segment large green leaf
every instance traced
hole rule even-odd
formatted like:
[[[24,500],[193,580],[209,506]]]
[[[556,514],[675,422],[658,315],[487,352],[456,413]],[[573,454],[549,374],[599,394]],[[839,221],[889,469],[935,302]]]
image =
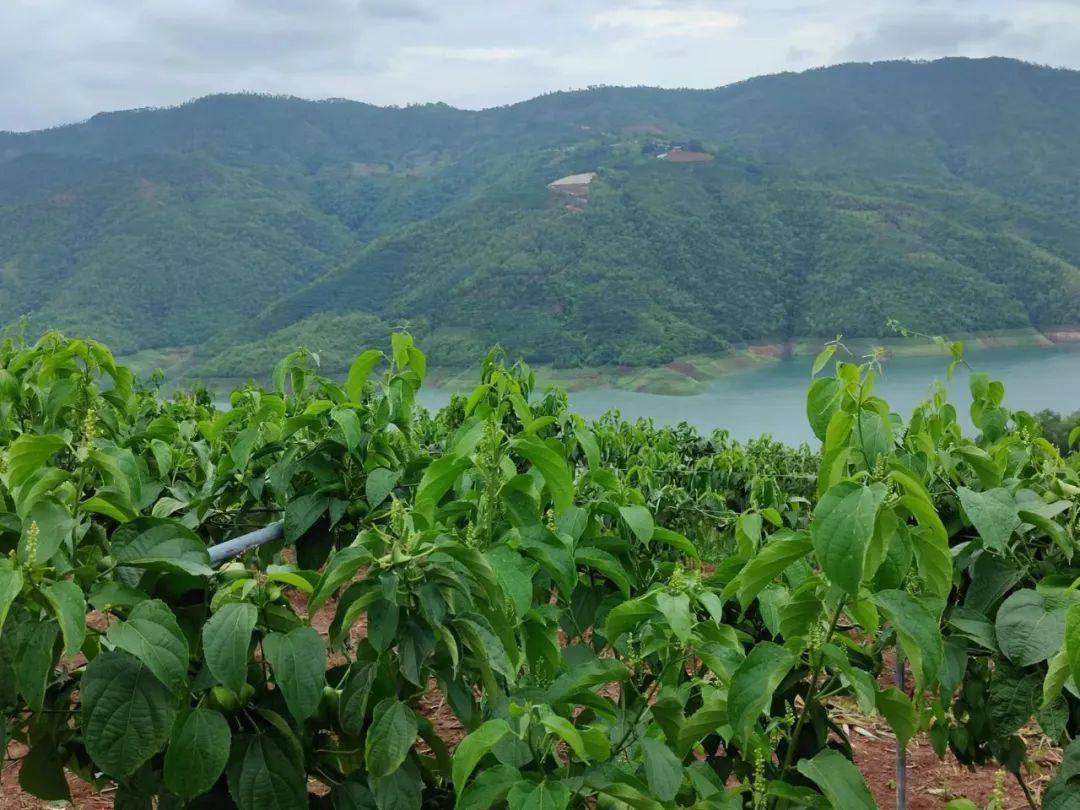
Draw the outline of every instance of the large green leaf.
[[[867,486],[851,481],[843,481],[831,487],[821,499],[815,509],[811,527],[811,535],[816,556],[823,570],[830,581],[853,596],[857,596],[864,573],[867,554],[874,531],[876,516],[887,490],[880,482]]]
[[[797,765],[798,771],[817,785],[835,810],[877,810],[877,805],[858,770],[853,763],[836,750],[824,749],[811,759],[800,760]]]
[[[744,567],[728,588],[737,589],[737,595],[740,605],[745,609],[762,590],[793,563],[803,558],[810,552],[813,544],[806,531],[772,537]]]
[[[37,536],[34,562],[45,562],[51,559],[70,537],[75,522],[67,507],[54,498],[48,497],[38,501],[23,520],[17,555],[20,563],[29,562],[28,545],[31,527],[36,527]]]
[[[569,468],[564,458],[541,440],[532,436],[520,436],[513,441],[513,450],[529,461],[542,475],[555,507],[556,513],[561,513],[572,505],[574,492],[573,479]]]
[[[795,657],[785,648],[771,642],[759,642],[736,669],[732,676],[728,699],[728,716],[736,738],[741,743],[747,742],[759,716],[768,709],[776,689],[795,663]]]
[[[187,640],[170,608],[161,600],[147,600],[139,603],[131,611],[126,621],[115,623],[109,627],[106,636],[109,642],[117,648],[127,652],[145,664],[158,679],[172,691],[178,693],[186,687],[189,659],[189,650]]]
[[[964,510],[987,547],[999,553],[1004,553],[1008,542],[1014,532],[1021,524],[1015,499],[1009,490],[1000,487],[982,492],[976,492],[964,487],[959,487],[957,491]]]
[[[210,559],[205,543],[179,522],[159,520],[114,551],[114,555],[119,565],[162,571],[185,573],[198,576],[211,576]]]
[[[9,491],[19,487],[55,453],[65,446],[66,442],[61,436],[22,434],[8,446],[6,479]]]
[[[383,359],[383,354],[380,350],[369,349],[357,356],[351,366],[346,379],[345,389],[350,401],[354,403],[361,403],[364,385],[370,376],[375,367]]]
[[[81,680],[81,726],[88,753],[101,770],[115,778],[122,778],[133,773],[164,746],[172,728],[176,712],[170,691],[142,663],[122,652],[103,652],[88,664]]]
[[[86,602],[81,588],[72,581],[65,580],[50,585],[40,590],[49,604],[60,625],[64,640],[65,653],[69,656],[75,656],[80,650],[86,635]]]
[[[816,437],[820,440],[824,441],[826,437],[826,430],[833,414],[837,410],[839,401],[843,392],[843,386],[840,380],[834,377],[825,377],[814,380],[808,389],[806,405],[807,418]]]
[[[252,734],[234,735],[227,765],[227,776],[229,791],[239,810],[301,810],[308,807],[308,800],[305,774],[297,746],[285,737],[282,731],[273,730]]]
[[[647,542],[653,537],[655,526],[652,514],[646,507],[638,505],[619,506],[619,512],[623,520],[638,540],[642,542]]]
[[[282,693],[289,711],[296,720],[301,723],[314,713],[319,704],[325,682],[326,660],[326,647],[318,632],[305,624],[286,633],[270,633],[263,640],[264,653],[273,673],[276,686]]]
[[[286,505],[284,516],[284,532],[287,542],[294,543],[300,539],[315,523],[329,507],[330,500],[327,496],[318,494],[304,494],[290,500]]]
[[[1048,659],[1062,647],[1065,636],[1066,619],[1071,600],[1059,595],[1046,594],[1030,589],[1021,589],[1010,595],[998,609],[995,625],[998,646],[1008,659],[1019,666],[1028,666]]]
[[[429,521],[433,518],[435,507],[461,474],[472,466],[472,460],[466,456],[445,455],[430,463],[426,468],[417,489],[413,507],[415,512],[426,517]]]
[[[667,802],[674,799],[682,783],[683,777],[683,764],[666,743],[646,736],[641,742],[645,774],[650,792],[662,801]]]
[[[393,490],[400,476],[400,472],[382,467],[378,467],[368,473],[365,483],[365,496],[371,509],[375,509],[383,503]]]
[[[164,782],[169,791],[182,798],[190,798],[200,795],[213,787],[224,770],[229,757],[231,742],[231,732],[227,721],[219,712],[203,708],[196,708],[181,714],[176,720],[164,761]]]
[[[478,763],[491,749],[495,744],[511,733],[511,729],[503,719],[492,719],[484,723],[461,740],[454,752],[453,761],[452,777],[455,791],[459,796],[463,793],[467,780]]]
[[[508,810],[565,810],[571,798],[571,794],[568,788],[559,781],[545,781],[538,784],[522,780],[511,787],[507,797]]]
[[[14,665],[15,678],[17,687],[24,697],[30,709],[36,712],[42,709],[47,685],[53,676],[56,641],[60,633],[60,626],[55,622],[47,620],[39,621],[21,622],[17,628],[18,634]]]
[[[918,688],[928,688],[937,678],[944,653],[940,625],[940,603],[927,597],[919,598],[897,589],[881,591],[873,595],[873,601],[892,624],[913,670]]]
[[[254,605],[246,603],[230,603],[221,607],[203,627],[202,634],[204,658],[209,669],[217,681],[238,695],[246,681],[246,675],[251,634],[257,620],[258,612]]]
[[[365,744],[365,761],[369,774],[375,777],[387,776],[399,768],[414,744],[417,734],[418,726],[415,714],[407,705],[393,698],[386,698],[374,708],[372,724],[367,733]]]

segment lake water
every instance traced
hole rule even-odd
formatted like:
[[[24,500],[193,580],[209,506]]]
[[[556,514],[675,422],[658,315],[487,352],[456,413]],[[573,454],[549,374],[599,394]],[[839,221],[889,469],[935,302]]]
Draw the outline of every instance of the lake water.
[[[659,424],[675,424],[685,421],[706,432],[721,426],[739,439],[767,434],[791,444],[814,439],[805,418],[805,393],[809,381],[810,357],[784,360],[721,377],[708,383],[705,391],[691,396],[670,396],[613,389],[598,389],[570,393],[570,408],[587,418],[595,418],[608,410],[617,409],[627,418],[649,417]],[[966,352],[967,362],[977,371],[982,371],[1006,384],[1005,406],[1034,412],[1046,408],[1068,413],[1080,409],[1080,344],[1052,349],[998,349]],[[914,406],[925,399],[935,380],[945,381],[947,358],[941,357],[890,358],[874,392],[886,399],[893,410],[907,417]],[[947,386],[952,400],[965,420],[968,403],[968,371],[961,366]],[[427,388],[422,390],[418,400],[429,409],[444,405],[450,394],[449,390]]]

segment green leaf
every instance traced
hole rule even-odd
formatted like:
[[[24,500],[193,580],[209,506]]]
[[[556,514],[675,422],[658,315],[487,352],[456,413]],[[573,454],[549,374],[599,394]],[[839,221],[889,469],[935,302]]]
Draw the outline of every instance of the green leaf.
[[[811,759],[800,760],[797,765],[798,771],[816,784],[835,810],[877,810],[877,805],[856,766],[836,750],[824,749]]]
[[[987,707],[989,716],[993,723],[993,734],[994,738],[1003,740],[1026,725],[1041,705],[1042,691],[1042,681],[1033,673],[1027,673],[1003,662],[994,669],[991,679]]]
[[[999,553],[1004,553],[1009,539],[1021,523],[1014,497],[1007,489],[1001,487],[982,492],[976,492],[964,487],[959,487],[957,491],[964,510],[987,547]]]
[[[490,548],[484,553],[503,591],[510,599],[519,618],[524,618],[533,606],[533,576],[538,569],[537,564],[509,547],[501,544]]]
[[[218,682],[236,694],[240,693],[245,683],[251,635],[259,614],[255,606],[247,603],[230,603],[221,607],[202,628],[203,652],[208,668]]]
[[[4,627],[8,613],[14,601],[21,592],[23,584],[23,578],[21,570],[15,567],[10,558],[4,557],[0,559],[0,633]]]
[[[571,796],[569,789],[559,781],[546,781],[536,784],[526,781],[521,781],[512,786],[507,797],[508,810],[565,810],[569,803]]]
[[[834,377],[824,377],[813,381],[809,387],[807,395],[806,410],[808,421],[816,437],[820,440],[825,441],[828,424],[836,410],[843,392],[843,386],[840,380]]]
[[[388,776],[399,768],[412,748],[417,735],[418,726],[415,714],[407,705],[393,698],[386,698],[374,708],[372,724],[367,733],[365,744],[365,762],[370,775],[376,777]]]
[[[604,636],[610,643],[614,643],[623,633],[634,630],[639,627],[641,623],[655,616],[657,612],[655,596],[649,595],[624,602],[618,605],[609,612],[605,620]]]
[[[669,626],[676,637],[681,641],[685,643],[689,641],[695,620],[690,611],[689,598],[685,593],[671,594],[662,591],[655,594],[657,608],[667,621]]]
[[[306,779],[297,747],[277,729],[269,732],[234,735],[227,765],[227,776],[229,791],[239,810],[300,810],[308,806]]]
[[[52,455],[64,447],[66,443],[62,437],[55,435],[41,435],[23,434],[13,441],[8,447],[6,476],[8,489],[13,490],[23,484],[29,477],[46,463]]]
[[[1066,614],[1065,633],[1065,649],[1069,670],[1075,683],[1080,684],[1080,603],[1069,606]]]
[[[19,766],[19,786],[25,791],[38,798],[48,801],[58,801],[71,802],[70,788],[65,776],[64,766],[56,746],[50,738],[46,737],[38,744],[34,745],[21,760]]]
[[[375,509],[384,502],[393,490],[400,477],[400,472],[382,467],[378,467],[368,473],[365,482],[365,496],[371,509]]]
[[[75,522],[67,508],[54,498],[48,497],[38,501],[23,521],[17,556],[20,563],[27,563],[29,559],[27,543],[31,526],[36,524],[38,532],[37,545],[34,562],[46,562],[51,559],[70,537]]]
[[[520,771],[511,766],[500,764],[482,770],[463,793],[457,793],[457,810],[485,810],[505,800],[512,786],[521,780]]]
[[[728,716],[736,738],[742,745],[748,741],[759,716],[770,707],[774,692],[795,663],[795,657],[786,649],[771,642],[759,642],[736,669],[732,676],[728,699]]]
[[[456,794],[461,797],[468,779],[475,767],[495,744],[511,733],[511,729],[503,719],[493,719],[487,721],[470,733],[458,744],[453,756],[452,778]]]
[[[1070,603],[1058,596],[1046,595],[1033,589],[1021,589],[1010,595],[998,609],[995,626],[999,648],[1010,661],[1023,667],[1047,660],[1061,648],[1065,637],[1066,619]]]
[[[628,573],[621,562],[613,555],[601,549],[588,546],[580,546],[575,552],[575,560],[578,565],[583,565],[600,572],[618,587],[625,598],[629,598],[631,591],[631,583]]]
[[[180,715],[174,726],[164,762],[164,782],[169,791],[184,799],[192,798],[210,790],[224,771],[229,755],[231,744],[231,732],[227,721],[219,712],[202,708],[195,708]]]
[[[176,713],[172,697],[168,690],[142,663],[122,652],[102,652],[88,664],[81,680],[81,725],[88,754],[101,770],[113,778],[121,778],[132,774],[163,747],[172,728]]]
[[[582,761],[589,761],[589,752],[580,732],[569,720],[543,708],[540,713],[541,723],[547,731],[563,740]]]
[[[130,654],[147,666],[158,679],[175,694],[181,692],[186,687],[189,661],[189,650],[187,641],[170,608],[161,600],[147,600],[139,603],[131,611],[126,621],[113,624],[107,630],[106,637],[112,645]]]
[[[290,543],[294,543],[304,536],[326,511],[330,503],[330,499],[324,495],[316,494],[304,494],[290,500],[286,505],[284,516],[284,531],[286,540]]]
[[[875,702],[876,710],[886,719],[897,738],[899,746],[904,749],[918,728],[918,718],[914,707],[908,696],[895,687],[890,687],[882,691],[877,692]]]
[[[939,621],[940,617],[939,603],[934,599],[914,597],[902,590],[884,590],[873,595],[873,600],[893,626],[915,674],[917,689],[928,688],[937,678],[944,653]]]
[[[655,526],[652,514],[646,507],[637,505],[619,506],[619,511],[624,521],[638,540],[644,543],[652,539],[655,530]]]
[[[364,547],[350,546],[334,552],[326,564],[323,572],[311,595],[308,604],[308,614],[312,615],[320,609],[339,587],[352,578],[360,568],[369,563],[371,559],[371,552]]]
[[[414,504],[414,512],[427,518],[430,522],[433,518],[435,509],[438,503],[462,473],[472,466],[472,460],[466,456],[445,455],[428,464],[417,488]]]
[[[274,632],[267,635],[263,640],[263,651],[272,670],[276,686],[282,693],[290,713],[300,724],[312,715],[318,707],[325,684],[326,658],[325,644],[317,631],[309,626],[305,625],[293,629],[287,634]]]
[[[420,810],[424,785],[419,773],[408,763],[385,777],[378,777],[370,779],[378,810]]]
[[[864,573],[867,554],[873,536],[876,517],[887,490],[880,482],[868,487],[849,480],[832,486],[821,499],[815,509],[811,527],[811,535],[816,556],[829,580],[852,596],[857,596]]]
[[[664,802],[672,801],[678,792],[683,780],[683,764],[672,750],[664,743],[653,738],[645,737],[641,741],[646,780],[652,794]]]
[[[383,359],[383,353],[378,350],[370,349],[361,353],[353,362],[348,373],[345,384],[346,393],[350,401],[354,403],[361,403],[364,385],[369,378],[376,365]]]
[[[512,449],[526,459],[540,471],[551,497],[557,514],[562,512],[572,505],[574,492],[573,479],[569,468],[564,458],[541,440],[532,436],[520,436],[512,442]]]
[[[25,621],[19,624],[14,664],[16,684],[32,712],[41,711],[48,682],[52,679],[54,672],[56,640],[60,633],[59,624],[45,619],[44,621]]]
[[[85,622],[86,604],[82,589],[72,581],[60,581],[43,588],[41,592],[55,614],[63,634],[65,653],[69,656],[75,656],[81,648],[86,635],[86,626]]]
[[[341,430],[347,447],[350,452],[355,451],[359,446],[362,435],[362,427],[356,412],[348,408],[334,408],[331,412],[331,417]]]
[[[836,349],[836,344],[828,344],[816,356],[812,366],[811,377],[815,377],[825,366],[835,353]]]
[[[744,610],[762,590],[793,563],[805,557],[814,546],[807,532],[800,532],[784,536],[773,536],[743,568],[732,583],[737,589],[737,597]]]
[[[378,665],[373,662],[356,662],[350,668],[342,685],[342,691],[338,709],[340,726],[349,734],[357,735],[361,733],[367,713],[367,707],[378,672]]]
[[[180,523],[159,518],[151,527],[141,532],[132,540],[113,551],[118,565],[162,571],[185,573],[197,576],[211,576],[210,559],[205,543]]]

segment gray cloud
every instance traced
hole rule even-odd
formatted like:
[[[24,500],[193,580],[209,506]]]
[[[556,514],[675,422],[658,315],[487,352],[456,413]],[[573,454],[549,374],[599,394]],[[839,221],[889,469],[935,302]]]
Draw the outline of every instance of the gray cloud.
[[[876,23],[867,33],[858,37],[844,50],[845,57],[855,60],[868,60],[926,56],[957,52],[963,47],[993,41],[1013,32],[1013,23],[1008,20],[985,17],[957,16],[932,12],[889,18]]]
[[[549,91],[603,83],[711,87],[760,74],[851,60],[997,54],[1080,68],[1080,0],[763,0],[453,0],[74,0],[0,0],[0,129],[30,129],[85,118],[101,110],[177,103],[208,93],[248,90],[316,97],[348,97],[380,104],[440,101],[471,108],[505,104]]]

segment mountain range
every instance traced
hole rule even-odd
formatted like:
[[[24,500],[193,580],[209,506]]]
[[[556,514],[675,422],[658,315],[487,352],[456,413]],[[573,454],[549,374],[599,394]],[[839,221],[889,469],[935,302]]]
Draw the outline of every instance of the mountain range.
[[[530,360],[562,366],[655,365],[752,341],[886,334],[889,318],[930,333],[1080,324],[1080,73],[998,58],[953,60],[854,64],[758,78],[712,90],[601,87],[550,94],[510,106],[470,112],[439,104],[398,107],[256,95],[214,95],[172,108],[103,113],[84,122],[42,131],[0,134],[0,325],[27,316],[31,333],[54,327],[107,341],[119,352],[170,355],[191,375],[261,375],[282,355],[302,345],[319,352],[327,368],[339,369],[362,347],[384,344],[391,329],[407,325],[436,365],[470,364],[495,341]]]

